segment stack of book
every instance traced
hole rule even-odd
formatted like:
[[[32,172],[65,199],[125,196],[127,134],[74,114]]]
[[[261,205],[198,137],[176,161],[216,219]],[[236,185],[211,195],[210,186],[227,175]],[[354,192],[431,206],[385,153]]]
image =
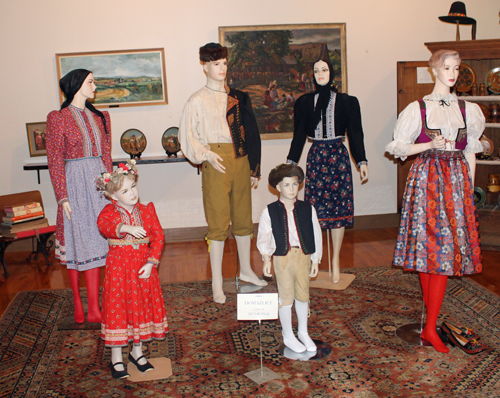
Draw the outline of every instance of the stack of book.
[[[45,216],[42,206],[39,202],[32,202],[14,206],[8,206],[4,207],[4,211],[5,215],[2,219],[2,223],[0,227],[0,235],[7,237],[21,237],[22,233],[26,231],[39,230],[49,226],[48,220]]]

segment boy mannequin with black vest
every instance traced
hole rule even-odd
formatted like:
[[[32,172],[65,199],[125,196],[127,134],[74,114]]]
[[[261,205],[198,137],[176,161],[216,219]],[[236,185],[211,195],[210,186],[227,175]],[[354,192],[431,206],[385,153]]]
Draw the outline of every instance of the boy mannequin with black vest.
[[[257,246],[264,259],[264,266],[263,271],[265,276],[271,277],[271,256],[274,255],[274,267],[277,281],[280,305],[279,314],[285,346],[295,352],[316,351],[316,346],[308,334],[307,327],[309,308],[309,279],[317,275],[319,262],[322,256],[322,237],[321,228],[314,207],[308,202],[297,200],[299,186],[304,180],[303,170],[298,166],[290,164],[282,164],[273,169],[269,175],[269,184],[278,190],[280,197],[278,201],[272,203],[265,208],[260,219],[257,242]],[[300,341],[295,337],[292,327],[292,314],[291,309],[294,299],[298,323],[298,336]]]

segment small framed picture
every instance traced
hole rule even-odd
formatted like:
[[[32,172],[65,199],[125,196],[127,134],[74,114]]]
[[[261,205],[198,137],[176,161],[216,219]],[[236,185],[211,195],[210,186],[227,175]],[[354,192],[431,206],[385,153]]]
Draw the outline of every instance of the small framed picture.
[[[30,157],[45,156],[47,155],[46,144],[46,122],[36,122],[32,123],[26,123],[27,132]]]

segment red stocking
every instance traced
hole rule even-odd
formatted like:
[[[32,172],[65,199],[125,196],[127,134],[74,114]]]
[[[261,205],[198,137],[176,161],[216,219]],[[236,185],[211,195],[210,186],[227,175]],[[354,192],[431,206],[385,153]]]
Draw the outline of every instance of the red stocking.
[[[99,289],[100,267],[91,269],[84,272],[85,276],[87,289],[88,299],[88,311],[87,318],[88,322],[101,323],[101,314],[99,306]]]
[[[429,285],[431,274],[426,273],[422,272],[419,272],[419,277],[422,290],[423,300],[426,306],[427,306],[428,299]]]
[[[449,350],[439,337],[436,331],[436,324],[446,289],[448,275],[441,275],[427,274],[429,281],[427,294],[428,298],[426,302],[427,314],[425,326],[421,334],[422,338],[430,342],[437,351],[448,354]],[[427,277],[423,277],[424,281]],[[424,291],[424,298],[425,296],[425,289]]]
[[[85,321],[84,312],[79,289],[79,271],[72,269],[68,269],[68,273],[73,294],[74,302],[74,319],[76,323],[84,323]]]

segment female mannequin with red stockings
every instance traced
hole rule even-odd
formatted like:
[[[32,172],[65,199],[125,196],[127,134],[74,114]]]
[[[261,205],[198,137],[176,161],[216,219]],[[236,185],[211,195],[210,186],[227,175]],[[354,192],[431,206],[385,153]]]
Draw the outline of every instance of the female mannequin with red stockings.
[[[457,80],[460,62],[459,53],[449,50],[439,50],[432,55],[429,64],[436,79],[433,92],[421,100],[413,102],[400,114],[395,128],[394,139],[386,148],[388,152],[404,160],[407,156],[419,154],[409,171],[403,202],[400,228],[394,256],[394,264],[418,272],[427,313],[426,324],[420,337],[430,342],[437,351],[445,353],[450,352],[436,332],[436,325],[446,288],[448,276],[458,276],[482,272],[482,263],[477,218],[473,195],[475,164],[475,153],[483,151],[479,139],[485,127],[485,119],[479,107],[475,104],[460,100],[450,91]]]
[[[92,72],[82,69],[76,69],[65,75],[60,81],[60,87],[66,98],[59,111],[52,111],[47,118],[47,153],[50,176],[58,204],[56,231],[56,257],[67,267],[74,298],[74,318],[77,323],[86,322],[79,290],[80,271],[84,273],[88,295],[88,308],[87,321],[101,323],[101,313],[99,307],[99,267],[105,265],[108,248],[107,241],[101,236],[97,227],[97,218],[100,212],[108,202],[95,188],[95,179],[104,171],[112,172],[112,163],[110,151],[111,135],[109,113],[96,110],[88,100],[94,97],[96,88]]]

